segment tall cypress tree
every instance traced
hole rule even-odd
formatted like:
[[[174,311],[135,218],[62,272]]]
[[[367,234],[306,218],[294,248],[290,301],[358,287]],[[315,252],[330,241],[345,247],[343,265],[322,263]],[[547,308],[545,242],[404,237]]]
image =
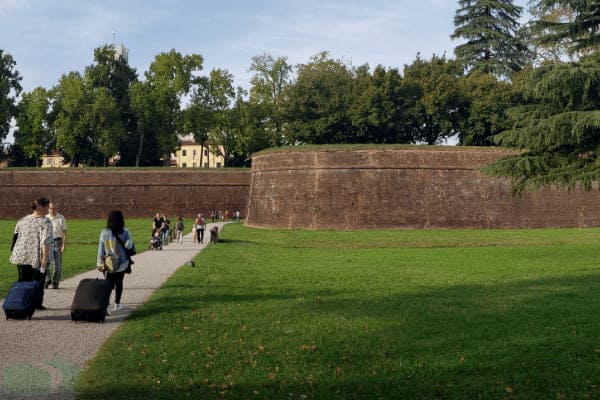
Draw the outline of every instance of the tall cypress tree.
[[[579,62],[548,64],[531,71],[525,78],[524,104],[510,110],[513,127],[494,138],[499,145],[521,149],[519,154],[504,158],[488,166],[484,170],[492,175],[511,178],[513,189],[518,192],[547,185],[556,185],[570,188],[581,187],[590,190],[600,179],[600,92],[600,54],[583,57]]]
[[[546,27],[543,39],[548,43],[559,43],[567,48],[571,54],[586,54],[576,61],[567,63],[546,63],[527,74],[523,83],[524,91],[523,105],[511,109],[513,127],[495,137],[496,142],[502,145],[521,149],[519,154],[507,157],[484,168],[487,172],[495,176],[509,177],[512,181],[514,191],[554,184],[567,187],[582,187],[589,190],[600,183],[600,61],[600,39],[599,32],[600,2],[581,0],[540,0],[537,6],[561,8],[569,7],[572,12],[572,18],[550,22],[543,20],[534,22]]]
[[[563,44],[570,55],[588,54],[600,46],[600,2],[588,0],[539,0],[531,2],[531,12],[540,19],[531,23],[535,43],[543,46]]]
[[[455,31],[451,36],[452,39],[464,38],[467,42],[455,47],[456,58],[461,61],[471,70],[479,70],[499,76],[505,76],[521,69],[525,62],[527,48],[520,39],[518,33],[520,26],[519,21],[522,11],[522,7],[514,5],[512,0],[458,0],[460,8],[456,12],[454,19]]]

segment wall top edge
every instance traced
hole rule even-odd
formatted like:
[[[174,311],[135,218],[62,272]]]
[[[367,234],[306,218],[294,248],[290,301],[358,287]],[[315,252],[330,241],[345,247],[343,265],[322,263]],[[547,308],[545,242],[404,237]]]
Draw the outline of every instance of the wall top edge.
[[[433,169],[447,169],[476,170],[489,163],[510,155],[518,154],[518,151],[501,148],[449,147],[414,146],[405,148],[390,148],[386,147],[366,149],[332,149],[326,148],[322,150],[316,149],[312,151],[286,151],[265,153],[253,158],[253,172],[272,170],[303,169]]]

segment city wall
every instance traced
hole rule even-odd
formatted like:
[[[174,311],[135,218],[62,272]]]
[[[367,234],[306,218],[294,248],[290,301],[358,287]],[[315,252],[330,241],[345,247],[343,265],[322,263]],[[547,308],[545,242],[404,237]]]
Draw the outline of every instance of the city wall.
[[[157,212],[166,213],[171,216],[180,216],[194,217],[198,212],[207,213],[212,210],[242,211],[246,209],[250,173],[242,170],[158,170],[109,169],[103,170],[71,169],[63,170],[12,170],[0,171],[0,219],[16,219],[30,212],[29,204],[36,198],[42,196],[55,200],[60,204],[60,212],[68,218],[105,218],[110,210],[121,209],[127,218],[149,218]]]
[[[29,205],[35,197],[46,196],[57,201],[63,214],[69,218],[105,218],[110,209],[122,209],[127,218],[148,218],[157,212],[191,217],[200,212],[241,210],[247,225],[257,227],[323,229],[425,228],[514,228],[537,227],[585,227],[600,226],[600,191],[569,191],[549,188],[513,196],[507,180],[490,178],[479,171],[481,166],[506,154],[504,150],[491,148],[434,147],[426,146],[396,147],[374,147],[366,149],[336,149],[282,151],[255,155],[252,170],[224,170],[170,169],[142,170],[124,169],[12,170],[0,171],[0,219],[16,219],[30,212]]]
[[[548,188],[515,196],[511,192],[509,183],[502,179],[493,179],[479,172],[480,167],[509,153],[501,149],[492,148],[435,147],[414,146],[393,148],[387,147],[356,150],[286,151],[262,154],[254,156],[246,222],[249,226],[262,227],[324,229],[403,228],[473,228],[582,227],[600,226],[600,191],[570,191]]]

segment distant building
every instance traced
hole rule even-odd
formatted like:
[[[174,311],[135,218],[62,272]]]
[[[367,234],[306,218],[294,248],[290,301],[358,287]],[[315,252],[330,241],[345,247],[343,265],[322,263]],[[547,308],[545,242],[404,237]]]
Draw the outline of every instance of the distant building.
[[[63,156],[56,152],[49,154],[42,154],[40,158],[41,164],[40,163],[41,168],[53,168],[70,167],[70,164],[65,164]]]
[[[224,162],[225,158],[223,146],[213,147],[207,146],[197,143],[189,136],[180,139],[180,145],[175,154],[175,166],[182,168],[220,168],[224,167]]]
[[[117,60],[122,57],[123,58],[128,62],[128,56],[129,50],[122,43],[119,45],[113,45],[115,49],[115,59]]]

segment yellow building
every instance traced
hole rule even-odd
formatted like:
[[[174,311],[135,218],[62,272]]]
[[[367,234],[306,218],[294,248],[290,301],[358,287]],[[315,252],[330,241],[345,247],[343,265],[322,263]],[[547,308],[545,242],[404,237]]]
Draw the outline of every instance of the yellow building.
[[[222,145],[215,148],[208,146],[204,146],[189,139],[183,139],[180,141],[180,145],[175,154],[176,166],[182,168],[220,168],[224,167],[224,153]]]
[[[40,163],[41,168],[53,168],[68,167],[71,165],[65,165],[64,161],[64,157],[58,153],[55,152],[50,154],[44,154],[40,157],[41,165]]]

